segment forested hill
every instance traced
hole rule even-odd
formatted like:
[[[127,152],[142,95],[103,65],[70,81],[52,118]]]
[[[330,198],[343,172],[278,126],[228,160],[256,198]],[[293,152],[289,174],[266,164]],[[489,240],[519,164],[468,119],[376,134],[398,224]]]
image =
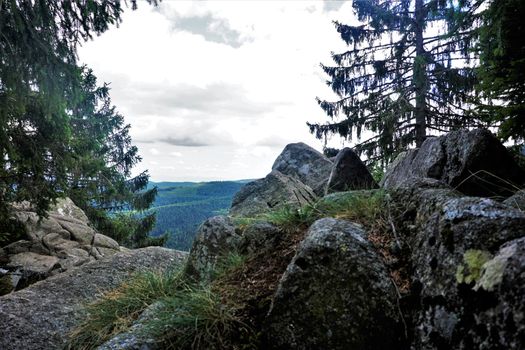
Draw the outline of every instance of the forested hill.
[[[229,209],[233,195],[249,180],[241,180],[239,181],[220,181],[195,183],[191,182],[150,182],[149,187],[157,186],[158,194],[150,211],[157,211],[157,223],[150,235],[157,236],[167,231],[171,234],[165,246],[181,250],[189,250],[198,227],[208,217],[224,213]]]

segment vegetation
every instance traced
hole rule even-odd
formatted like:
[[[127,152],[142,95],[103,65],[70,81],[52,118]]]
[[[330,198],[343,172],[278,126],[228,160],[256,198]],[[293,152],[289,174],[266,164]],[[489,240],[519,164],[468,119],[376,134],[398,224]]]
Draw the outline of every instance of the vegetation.
[[[502,140],[506,141],[511,139],[519,143],[525,142],[525,44],[523,38],[525,31],[525,25],[523,21],[525,14],[525,2],[518,0],[492,0],[487,10],[484,14],[484,25],[481,29],[479,47],[481,63],[477,71],[480,79],[480,89],[485,98],[486,103],[481,105],[480,109],[486,118],[499,124],[498,133]]]
[[[419,147],[428,135],[433,135],[464,127],[493,127],[502,140],[522,144],[525,140],[525,96],[525,46],[522,39],[525,29],[522,19],[525,12],[524,1],[482,0],[448,1],[426,0],[399,0],[393,1],[361,0],[352,2],[360,23],[356,26],[335,22],[336,29],[349,48],[346,52],[332,54],[335,65],[321,65],[330,79],[327,83],[340,99],[332,102],[318,99],[319,103],[330,119],[326,124],[308,124],[312,133],[321,138],[334,134],[350,139],[357,138],[356,151],[367,156],[369,162],[389,163],[397,153],[413,145]]]
[[[158,194],[151,208],[147,213],[156,213],[156,223],[151,232],[151,236],[157,237],[168,231],[170,232],[166,243],[167,247],[188,251],[191,246],[199,225],[209,217],[222,214],[230,208],[233,195],[243,186],[244,181],[225,181],[221,182],[205,182],[201,183],[179,182],[169,182],[151,183],[149,188],[158,187]]]
[[[145,210],[154,200],[156,189],[145,190],[148,180],[147,172],[131,178],[131,169],[140,160],[137,149],[131,143],[129,127],[111,104],[107,85],[99,86],[91,70],[77,66],[77,48],[80,43],[102,33],[121,21],[122,2],[117,0],[109,1],[92,0],[88,1],[20,1],[8,0],[0,2],[0,142],[0,226],[9,226],[9,203],[26,200],[33,204],[39,215],[44,215],[50,204],[58,197],[70,196],[86,213],[96,227],[102,232],[131,247],[162,243],[162,239],[154,240],[146,238],[154,223],[154,216],[125,217],[125,222],[117,222],[123,218],[109,215],[116,210]],[[6,236],[4,227],[0,232],[2,244],[16,238]],[[121,229],[131,223],[134,229]],[[131,1],[132,8],[136,8],[136,1]]]
[[[141,318],[142,332],[156,340],[164,349],[244,349],[259,348],[260,342],[258,330],[269,309],[272,297],[285,270],[310,224],[319,218],[329,216],[357,221],[366,227],[371,240],[386,259],[390,259],[388,250],[395,239],[388,224],[388,196],[381,190],[348,192],[329,196],[315,204],[301,209],[284,208],[243,222],[246,226],[258,221],[269,221],[281,227],[281,235],[275,244],[246,255],[238,251],[225,252],[218,260],[213,272],[211,281],[197,283],[183,273],[184,267],[164,273],[146,273],[138,275],[115,290],[106,293],[102,298],[87,306],[87,319],[71,334],[69,349],[92,349],[128,329],[146,309],[152,312],[151,316]],[[409,287],[403,270],[399,267],[391,269],[392,278],[403,292]]]
[[[460,127],[481,125],[466,113],[475,81],[474,71],[468,65],[473,57],[469,49],[473,34],[471,28],[477,17],[478,1],[443,1],[405,0],[390,1],[360,0],[352,3],[361,24],[353,26],[335,22],[336,28],[344,42],[351,47],[348,51],[332,55],[335,66],[321,66],[331,79],[327,83],[338,96],[339,101],[331,102],[317,99],[320,105],[330,118],[330,122],[323,124],[309,124],[311,130],[319,139],[329,134],[337,134],[345,138],[360,137],[364,130],[370,130],[375,135],[354,146],[358,153],[365,153],[370,160],[382,159],[388,162],[400,150],[414,143],[419,147],[425,139],[428,131],[441,132]]]
[[[154,317],[143,320],[143,331],[157,339],[164,349],[222,349],[231,348],[232,341],[251,332],[248,326],[243,323],[239,315],[239,306],[234,301],[223,298],[215,281],[208,285],[195,284],[183,274],[184,268],[160,273],[146,273],[138,274],[115,290],[106,293],[99,299],[86,307],[87,319],[71,333],[68,349],[93,349],[118,334],[127,330],[149,306],[153,306]],[[229,254],[219,261],[216,282],[225,274],[239,268],[243,260],[238,254]]]

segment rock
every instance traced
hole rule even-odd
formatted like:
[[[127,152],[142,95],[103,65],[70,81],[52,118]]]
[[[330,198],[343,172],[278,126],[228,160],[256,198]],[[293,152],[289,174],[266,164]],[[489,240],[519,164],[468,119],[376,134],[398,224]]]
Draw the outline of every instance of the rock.
[[[158,247],[150,247],[141,249],[118,253],[106,259],[91,262],[36,283],[25,289],[5,295],[0,298],[0,349],[23,350],[59,349],[64,347],[69,332],[81,321],[86,317],[82,307],[96,298],[104,291],[115,288],[124,280],[137,271],[146,270],[163,270],[176,264],[180,264],[185,257],[185,253]]]
[[[17,203],[12,205],[13,210],[12,215],[23,226],[25,233],[24,239],[12,243],[4,247],[2,251],[5,256],[0,263],[0,267],[4,266],[11,270],[15,269],[20,270],[22,277],[17,289],[25,287],[29,284],[73,267],[114,254],[120,250],[118,243],[112,239],[96,232],[91,226],[87,217],[80,208],[76,207],[69,198],[58,200],[56,205],[49,211],[47,218],[39,218],[27,202]],[[13,261],[18,262],[23,258],[23,266],[15,265]],[[51,264],[53,268],[48,268],[47,264]]]
[[[262,179],[256,180],[245,185],[234,195],[230,211],[230,215],[235,216],[244,216],[249,217],[258,215],[287,205],[295,207],[303,206],[315,202],[316,196],[311,189],[296,178],[285,175],[277,171],[273,171]]]
[[[296,178],[314,190],[317,195],[323,195],[325,190],[326,182],[329,178],[332,167],[332,162],[321,153],[307,145],[301,142],[297,143],[288,144],[274,162],[272,169]]]
[[[489,197],[497,196],[506,198],[514,192],[508,182],[521,186],[525,180],[525,173],[516,163],[509,152],[488,130],[477,129],[470,131],[463,130],[455,131],[439,137],[428,138],[419,149],[406,152],[398,157],[386,173],[382,183],[383,187],[389,189],[409,186],[414,179],[427,177],[437,179],[467,195]]]
[[[520,210],[525,212],[525,190],[519,190],[513,195],[505,200],[503,203]]]
[[[94,237],[93,244],[96,247],[108,248],[115,251],[118,251],[120,247],[118,243],[114,240],[104,235],[96,233]]]
[[[329,218],[317,220],[311,227],[280,281],[269,312],[264,333],[267,348],[276,349],[396,349],[402,332],[395,288],[384,265],[369,242],[364,237],[364,231],[356,225],[346,221]]]
[[[86,244],[88,245],[92,244],[96,233],[94,229],[84,224],[75,223],[67,221],[61,221],[60,224],[62,228],[63,228],[71,234],[72,239],[82,244]]]
[[[88,223],[89,220],[85,213],[79,208],[78,208],[70,198],[59,198],[54,206],[51,207],[50,211],[55,218],[60,217],[65,220],[72,218],[84,223]]]
[[[239,246],[241,251],[246,254],[251,255],[269,250],[275,247],[282,236],[282,231],[276,226],[267,222],[258,222],[247,227],[244,231],[241,238]]]
[[[484,263],[479,280],[471,292],[480,302],[473,310],[474,317],[468,320],[473,323],[464,323],[461,331],[463,336],[459,347],[465,350],[473,344],[476,349],[525,349],[525,324],[524,320],[525,312],[525,236],[504,244],[499,250],[494,258]]]
[[[344,191],[377,188],[377,185],[372,176],[365,165],[353,150],[349,148],[344,148],[337,154],[326,187],[325,194]]]
[[[10,262],[5,266],[10,270],[15,271],[20,277],[15,286],[16,289],[20,289],[45,278],[51,275],[53,271],[59,267],[59,260],[57,257],[48,255],[42,255],[30,252],[22,252],[24,253],[19,253],[10,257]]]
[[[229,252],[234,251],[238,248],[240,237],[236,232],[235,228],[231,219],[226,216],[216,216],[206,220],[200,227],[194,240],[188,259],[186,266],[186,274],[197,281],[209,281],[213,276],[213,271],[220,256]]]
[[[522,300],[514,297],[525,290],[524,280],[516,277],[512,285],[498,282],[503,276],[497,273],[510,255],[521,262],[514,265],[525,264],[523,256],[510,254],[504,243],[525,237],[525,214],[488,198],[465,197],[450,188],[416,187],[410,188],[399,188],[392,193],[393,200],[403,212],[403,216],[395,213],[394,217],[402,217],[396,225],[398,229],[405,233],[411,253],[413,287],[417,294],[420,307],[410,311],[414,316],[415,329],[412,349],[493,349],[520,348],[508,345],[514,343],[516,326],[510,326],[523,315],[522,311],[511,315],[507,311],[509,302],[517,311]],[[507,290],[511,290],[514,299],[505,302]],[[507,312],[506,321],[502,321],[502,313]],[[508,321],[507,328],[502,327]]]

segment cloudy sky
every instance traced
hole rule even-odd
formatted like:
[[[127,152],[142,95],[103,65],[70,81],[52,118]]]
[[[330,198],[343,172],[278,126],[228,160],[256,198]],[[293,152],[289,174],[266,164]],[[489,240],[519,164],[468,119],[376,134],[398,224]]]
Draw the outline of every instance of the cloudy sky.
[[[144,160],[136,170],[148,169],[153,181],[190,181],[229,180],[263,177],[268,173],[274,160],[287,143],[303,141],[319,150],[323,144],[308,133],[306,122],[326,121],[326,117],[315,101],[315,97],[333,99],[333,95],[325,83],[326,78],[319,66],[320,62],[330,63],[330,51],[341,52],[346,48],[332,25],[333,19],[351,24],[354,20],[350,2],[340,1],[175,1],[163,0],[157,8],[139,2],[138,11],[124,11],[123,23],[82,46],[79,51],[80,61],[92,68],[100,81],[110,82],[112,101],[132,126],[131,134]]]

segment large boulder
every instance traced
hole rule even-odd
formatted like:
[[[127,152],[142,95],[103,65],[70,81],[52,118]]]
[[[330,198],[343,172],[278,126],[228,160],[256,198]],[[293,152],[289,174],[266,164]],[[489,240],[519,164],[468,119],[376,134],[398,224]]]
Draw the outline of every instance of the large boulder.
[[[76,206],[69,198],[58,199],[56,204],[50,208],[47,217],[39,218],[29,203],[23,202],[12,205],[12,217],[24,228],[25,234],[24,239],[9,244],[2,249],[0,267],[7,269],[12,276],[20,276],[12,287],[16,289],[21,289],[32,283],[68,269],[107,256],[117,253],[121,250],[118,243],[112,239],[96,232],[90,225],[88,218],[81,209]],[[4,288],[0,296],[9,290]]]
[[[525,285],[522,276],[525,272],[525,262],[521,253],[513,256],[512,283],[494,282],[494,275],[500,282],[506,254],[510,254],[505,244],[525,236],[525,213],[519,211],[487,198],[467,197],[452,189],[427,181],[427,187],[399,188],[393,192],[393,201],[402,213],[393,216],[400,219],[396,226],[404,233],[411,252],[413,288],[420,300],[415,309],[410,311],[414,316],[415,327],[412,348],[417,349],[493,349],[520,348],[525,345],[513,346],[524,339],[518,341],[514,332],[522,327],[517,325],[523,318],[523,299],[515,296],[525,293]],[[515,313],[508,312],[515,308]]]
[[[326,187],[325,194],[344,191],[377,188],[377,184],[365,165],[354,151],[350,148],[344,148],[336,156]]]
[[[415,178],[431,178],[439,180],[445,183],[467,195],[489,197],[507,197],[513,194],[515,186],[508,184],[522,185],[525,181],[525,173],[516,163],[511,155],[501,143],[489,130],[477,129],[470,131],[463,130],[455,131],[439,137],[427,138],[419,149],[404,152],[393,163],[385,175],[382,184],[384,188],[391,189],[411,185]]]
[[[317,220],[311,227],[281,279],[269,312],[265,329],[266,348],[276,349],[396,349],[402,332],[400,328],[400,316],[397,306],[397,296],[395,288],[384,265],[372,246],[365,238],[365,232],[357,225],[346,221],[329,218]]]
[[[248,217],[255,216],[286,205],[298,207],[313,203],[317,197],[313,192],[311,188],[304,184],[299,180],[293,177],[285,175],[279,172],[274,170],[264,178],[246,184],[234,195],[230,211],[230,215],[235,216],[244,216]]]
[[[65,345],[68,335],[77,324],[86,318],[83,309],[85,304],[95,299],[106,290],[114,289],[127,278],[134,273],[145,270],[162,270],[181,263],[187,254],[178,251],[157,247],[146,248],[121,252],[106,258],[88,263],[34,284],[22,290],[5,295],[0,298],[0,349],[22,350],[60,349]]]
[[[296,178],[314,190],[317,195],[323,195],[328,178],[329,178],[333,163],[321,153],[307,145],[301,142],[297,143],[288,144],[274,162],[272,169]]]
[[[188,259],[186,266],[186,274],[197,281],[204,282],[209,281],[213,276],[214,270],[219,259],[230,252],[234,252],[238,249],[240,238],[235,229],[232,219],[226,216],[216,216],[206,220],[200,227],[194,240]]]

